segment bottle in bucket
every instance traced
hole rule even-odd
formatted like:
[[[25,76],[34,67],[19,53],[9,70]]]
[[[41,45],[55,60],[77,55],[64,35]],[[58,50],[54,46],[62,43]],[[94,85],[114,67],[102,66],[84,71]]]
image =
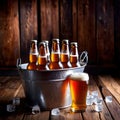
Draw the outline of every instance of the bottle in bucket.
[[[86,107],[87,107],[86,102],[86,100],[88,88],[89,77],[87,73],[75,73],[71,74],[70,76],[68,76],[67,80],[68,78],[70,86],[71,100],[72,98],[71,110],[74,112],[85,111]]]
[[[79,59],[77,58],[79,58],[78,51],[78,46],[77,42],[71,42],[70,53],[70,62],[73,68],[74,67],[80,67]]]
[[[47,40],[45,40],[46,48],[47,61],[48,64],[50,61],[50,56],[49,45],[49,41]]]
[[[69,59],[69,41],[66,39],[65,38],[62,42],[62,47],[60,56],[61,62],[63,66],[63,68],[70,68],[71,66]]]
[[[36,70],[37,66],[36,65],[38,54],[37,44],[37,40],[31,40],[30,47],[29,60],[29,62],[27,68],[29,70]]]
[[[59,39],[53,39],[52,42],[52,46],[51,55],[51,59],[49,65],[49,69],[62,69],[63,67],[60,61],[60,50],[59,43]]]
[[[47,65],[47,57],[46,50],[46,46],[45,42],[40,42],[39,46],[39,50],[38,54],[39,52],[38,57],[38,61],[37,70],[49,70],[48,66]]]

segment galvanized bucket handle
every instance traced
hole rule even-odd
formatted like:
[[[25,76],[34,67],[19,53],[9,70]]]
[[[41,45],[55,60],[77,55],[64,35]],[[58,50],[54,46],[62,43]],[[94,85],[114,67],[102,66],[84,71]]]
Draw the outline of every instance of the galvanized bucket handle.
[[[88,61],[88,52],[87,51],[83,51],[80,56],[80,65],[85,66],[87,65]]]
[[[18,58],[16,64],[17,68],[21,68],[20,67],[19,65],[21,64],[21,58]]]

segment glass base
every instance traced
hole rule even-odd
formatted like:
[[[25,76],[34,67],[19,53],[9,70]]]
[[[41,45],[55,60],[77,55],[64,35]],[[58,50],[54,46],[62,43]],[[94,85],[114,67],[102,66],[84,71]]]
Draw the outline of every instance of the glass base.
[[[74,112],[85,112],[86,108],[87,107],[81,107],[83,108],[79,107],[71,107],[71,111]]]

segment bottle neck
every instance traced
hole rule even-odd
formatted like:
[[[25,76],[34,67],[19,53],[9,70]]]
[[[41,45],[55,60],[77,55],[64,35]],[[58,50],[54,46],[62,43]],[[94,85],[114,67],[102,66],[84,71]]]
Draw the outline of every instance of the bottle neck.
[[[38,65],[46,65],[47,63],[47,57],[45,56],[38,56]]]
[[[32,63],[36,63],[37,62],[37,58],[38,54],[34,54],[30,53],[29,56],[29,62]]]
[[[38,65],[46,65],[47,61],[46,47],[45,43],[43,42],[42,41],[39,45],[39,50],[38,61]]]
[[[58,52],[52,52],[51,55],[51,62],[59,62],[60,60],[60,53]]]
[[[54,43],[52,47],[52,51],[50,52],[55,53],[53,52],[57,53],[60,53],[60,48],[58,43]]]
[[[62,53],[61,52],[60,57],[61,62],[68,62],[69,60],[69,54],[67,53]]]
[[[78,55],[70,55],[70,63],[77,63],[78,61]]]
[[[61,52],[60,59],[63,64],[64,61],[64,63],[69,61],[69,51],[68,40],[63,40],[62,43],[62,48]]]
[[[31,41],[30,51],[29,56],[29,62],[32,63],[36,63],[37,61],[38,51],[37,46],[37,42],[35,41]]]
[[[60,60],[60,51],[59,42],[57,40],[53,40],[52,46],[51,57],[51,62],[59,62]]]
[[[69,54],[69,46],[65,44],[63,44],[62,47],[61,53],[65,53]]]
[[[47,40],[45,40],[46,48],[47,61],[48,62],[50,62],[50,56],[49,45],[49,41]]]
[[[47,47],[46,45],[46,49],[47,61],[50,62],[50,53],[48,45]]]
[[[70,62],[71,64],[74,63],[72,64],[78,63],[78,51],[77,44],[78,43],[75,42],[71,43],[71,47],[70,56]]]
[[[71,51],[70,55],[73,55],[76,56],[74,55],[78,56],[78,51],[77,47],[73,47],[72,49],[71,47]]]

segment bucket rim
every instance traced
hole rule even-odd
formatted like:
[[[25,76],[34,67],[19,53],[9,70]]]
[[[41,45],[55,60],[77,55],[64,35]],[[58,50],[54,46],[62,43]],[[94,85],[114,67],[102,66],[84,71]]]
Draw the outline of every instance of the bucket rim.
[[[23,64],[19,64],[18,67],[19,70],[28,71],[34,71],[47,72],[55,72],[56,70],[56,72],[60,71],[64,71],[77,69],[81,69],[85,68],[86,65],[80,66],[80,67],[66,68],[60,69],[46,70],[29,70],[24,67],[28,65],[28,63],[21,63]]]

